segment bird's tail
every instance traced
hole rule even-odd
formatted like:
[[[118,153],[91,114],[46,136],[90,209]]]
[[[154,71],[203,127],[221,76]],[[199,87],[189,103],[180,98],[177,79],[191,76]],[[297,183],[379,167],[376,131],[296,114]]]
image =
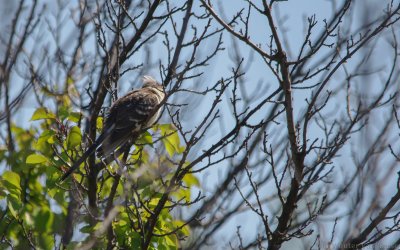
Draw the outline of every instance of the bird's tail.
[[[63,175],[60,179],[60,182],[62,182],[72,174],[88,157],[93,154],[96,150],[103,142],[103,141],[109,137],[114,126],[113,126],[108,129],[108,130],[103,132],[97,139],[84,153]]]
[[[67,170],[60,179],[61,183],[62,182],[72,174],[87,158],[94,153],[98,145],[95,143],[91,145],[88,150],[86,150],[84,154]]]

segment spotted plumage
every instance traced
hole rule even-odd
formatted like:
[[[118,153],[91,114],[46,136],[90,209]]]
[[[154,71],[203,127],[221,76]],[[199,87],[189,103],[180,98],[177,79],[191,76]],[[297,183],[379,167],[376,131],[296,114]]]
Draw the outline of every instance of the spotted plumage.
[[[79,160],[75,162],[71,168],[62,176],[61,181],[65,180],[73,171],[77,168],[92,154],[97,150],[98,157],[107,157],[113,153],[118,147],[124,146],[127,142],[132,142],[146,129],[152,126],[159,118],[161,110],[160,105],[165,97],[165,94],[161,85],[160,85],[152,78],[146,75],[143,79],[144,84],[141,89],[134,90],[128,93],[114,102],[110,109],[106,119],[102,134],[98,138],[86,152],[82,156]]]

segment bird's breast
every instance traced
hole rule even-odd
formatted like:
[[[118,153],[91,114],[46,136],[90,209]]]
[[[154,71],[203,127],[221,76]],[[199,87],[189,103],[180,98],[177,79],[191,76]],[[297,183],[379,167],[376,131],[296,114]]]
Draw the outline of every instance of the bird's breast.
[[[158,119],[160,115],[161,111],[160,107],[148,121],[146,125],[146,127],[149,127],[153,125]]]

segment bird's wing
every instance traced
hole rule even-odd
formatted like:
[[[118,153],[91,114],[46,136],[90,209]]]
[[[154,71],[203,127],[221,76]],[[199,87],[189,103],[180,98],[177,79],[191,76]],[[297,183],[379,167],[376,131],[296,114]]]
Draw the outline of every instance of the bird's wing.
[[[113,152],[118,147],[130,140],[134,134],[139,132],[147,121],[159,104],[159,99],[152,92],[145,89],[139,89],[131,92],[117,100],[112,106],[106,119],[105,128],[106,129],[113,126],[111,133],[104,141],[101,148],[98,150],[100,156],[105,156]]]
[[[61,182],[64,180],[76,169],[98,148],[98,152],[99,156],[109,156],[116,148],[125,144],[129,141],[135,142],[134,141],[152,115],[153,116],[161,101],[161,97],[148,88],[144,88],[132,91],[119,99],[112,105],[107,116],[104,128],[102,133],[86,152],[85,152],[61,178]]]

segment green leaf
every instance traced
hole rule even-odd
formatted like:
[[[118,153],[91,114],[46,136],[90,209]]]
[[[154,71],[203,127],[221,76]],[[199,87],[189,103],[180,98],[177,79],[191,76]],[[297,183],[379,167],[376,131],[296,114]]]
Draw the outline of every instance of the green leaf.
[[[45,206],[44,208],[42,205],[41,209],[34,219],[35,223],[35,228],[40,232],[48,232],[52,231],[52,226],[54,218],[54,217],[53,213],[49,210],[49,208]]]
[[[183,199],[187,202],[190,202],[191,193],[189,189],[187,188],[181,188],[171,194],[179,200]]]
[[[42,134],[40,136],[37,142],[38,145],[40,145],[46,142],[50,144],[54,144],[55,140],[54,141],[54,137],[56,133],[52,130],[44,130]]]
[[[73,126],[70,130],[70,131],[67,138],[67,148],[69,149],[73,149],[73,148],[81,143],[82,136],[81,133],[80,128],[76,126]]]
[[[158,204],[160,199],[158,198],[155,198],[151,199],[148,203],[148,207],[152,209],[155,208]]]
[[[185,148],[180,146],[180,139],[178,134],[171,124],[163,124],[158,126],[161,132],[162,140],[166,150],[170,157],[171,157],[176,153],[178,154],[183,152]]]
[[[153,143],[153,139],[151,135],[148,131],[145,131],[145,132],[141,134],[139,138],[136,140],[135,144],[143,145],[148,144],[152,145]]]
[[[83,226],[80,230],[81,233],[89,233],[87,234],[94,232],[94,230],[92,226],[90,225],[85,225],[87,226]]]
[[[177,244],[178,244],[176,236],[173,234],[165,236],[165,242],[167,246],[169,246],[170,249],[177,249]]]
[[[68,117],[69,113],[68,107],[64,106],[61,106],[58,110],[58,118],[62,120],[66,119]]]
[[[65,192],[60,190],[61,189],[57,187],[48,190],[48,195],[56,201],[59,203],[57,204],[64,204],[62,203],[66,202],[64,195],[65,195]]]
[[[19,203],[20,202],[21,194],[21,180],[18,174],[15,173],[10,171],[6,171],[5,173],[4,171],[2,178],[1,183],[5,190],[4,194],[7,195],[8,202],[9,201],[11,200],[14,204],[15,202]],[[18,207],[20,206],[16,204],[15,203],[13,207]]]
[[[42,108],[38,108],[34,113],[32,116],[31,121],[39,120],[44,119],[54,119],[55,117],[55,115],[47,110],[48,109]]]
[[[80,232],[84,233],[88,233],[88,234],[97,231],[95,230],[99,230],[102,226],[102,222],[98,222],[97,224],[93,226],[91,225],[87,225],[83,226],[80,230]]]
[[[33,154],[29,155],[26,159],[26,163],[29,164],[38,164],[42,163],[47,162],[48,159],[45,156],[37,154]]]
[[[78,123],[81,118],[81,113],[79,112],[71,112],[68,117],[67,119],[72,122]]]
[[[41,248],[46,250],[49,249],[54,249],[54,236],[51,234],[45,233],[43,234],[39,234],[39,244],[41,247]]]
[[[11,194],[15,196],[13,197],[19,198],[21,193],[20,178],[20,177],[17,173],[9,171],[5,171],[2,176],[2,180],[3,184],[5,187],[10,193]]]
[[[179,233],[181,233],[185,236],[189,236],[190,232],[189,230],[189,226],[188,225],[184,225],[185,223],[185,222],[178,220],[174,221],[174,223],[176,228],[180,228]]]
[[[186,185],[186,186],[190,187],[194,185],[195,186],[200,187],[200,183],[197,177],[193,174],[186,174],[183,178],[183,180]]]
[[[21,201],[20,199],[15,197],[11,195],[8,195],[7,198],[7,205],[9,210],[14,218],[18,219],[19,217],[18,211],[21,207]]]
[[[18,219],[18,215],[16,209],[14,207],[13,202],[10,201],[9,200],[7,205],[10,212],[14,218]]]
[[[169,140],[165,138],[165,139],[162,140],[164,144],[166,150],[169,156],[172,157],[174,155],[175,151],[175,147]]]
[[[96,121],[96,129],[101,130],[102,130],[103,126],[103,117],[98,117]]]

